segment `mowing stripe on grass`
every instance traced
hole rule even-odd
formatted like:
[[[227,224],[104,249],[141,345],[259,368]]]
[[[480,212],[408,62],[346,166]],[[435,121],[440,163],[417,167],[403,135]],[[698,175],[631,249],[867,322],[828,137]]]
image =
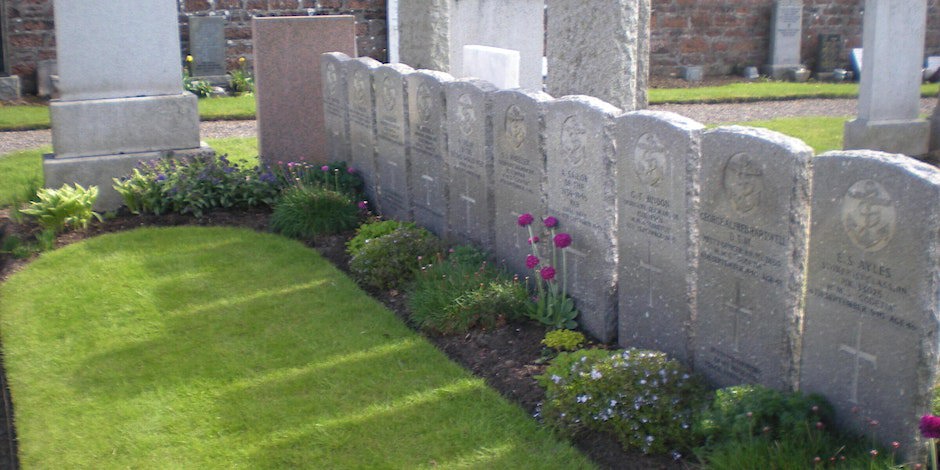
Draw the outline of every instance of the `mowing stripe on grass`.
[[[293,241],[240,229],[186,227],[138,230],[94,238],[44,255],[0,286],[0,330],[15,411],[23,467],[168,468],[409,468],[436,467],[523,468],[590,468],[591,464],[477,379],[454,364],[314,252]]]

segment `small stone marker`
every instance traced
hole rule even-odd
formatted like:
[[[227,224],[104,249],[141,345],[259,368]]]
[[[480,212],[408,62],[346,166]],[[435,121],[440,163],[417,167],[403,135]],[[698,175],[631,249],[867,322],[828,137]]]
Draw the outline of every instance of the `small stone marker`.
[[[850,56],[853,68],[856,78],[860,78],[861,77],[863,62],[863,52],[864,52],[862,48],[852,48]]]
[[[580,314],[577,320],[582,327],[603,342],[611,341],[617,335],[616,286],[617,247],[616,242],[616,202],[611,133],[612,119],[621,112],[612,105],[592,97],[582,96],[569,96],[546,103],[547,202],[549,215],[557,217],[561,224],[558,230],[572,234],[573,244],[567,250],[567,270],[568,292],[576,300],[575,305]]]
[[[354,16],[334,16],[294,17],[256,17],[252,19],[252,28],[258,131],[259,155],[267,162],[301,160],[324,163],[329,161],[321,78],[321,54],[329,52],[341,52],[352,57],[356,57],[355,26]]]
[[[704,126],[685,117],[665,112],[641,111],[624,114],[615,121],[618,173],[618,229],[619,341],[622,346],[660,350],[686,363],[691,356],[690,343],[698,244],[697,231],[693,230],[698,213],[699,170],[701,151],[701,136]]]
[[[421,70],[406,76],[409,102],[408,110],[410,123],[411,163],[410,167],[411,197],[414,221],[442,238],[447,236],[448,187],[448,169],[444,157],[447,152],[447,143],[445,126],[446,114],[444,92],[444,83],[452,81],[454,77],[442,72]]]
[[[553,99],[543,92],[514,90],[495,92],[493,98],[494,164],[495,234],[495,251],[497,258],[515,273],[525,276],[533,274],[525,265],[525,258],[529,251],[526,232],[517,225],[518,217],[525,212],[540,216],[547,214],[545,195],[546,175],[544,145],[544,120],[545,104]]]
[[[493,176],[493,141],[491,117],[491,94],[497,89],[488,82],[476,79],[464,79],[445,83],[445,99],[447,103],[446,130],[448,138],[448,151],[444,159],[449,172],[448,233],[459,242],[473,244],[488,251],[492,250],[494,237]]]
[[[520,59],[519,52],[514,50],[475,45],[466,45],[463,51],[463,67],[462,72],[464,77],[476,77],[487,81],[500,89],[510,89],[519,87],[519,67]]]
[[[224,31],[225,19],[221,16],[190,16],[189,21],[189,47],[193,60],[191,73],[193,77],[206,79],[214,83],[227,84],[225,56],[226,43]]]
[[[704,70],[702,66],[686,66],[682,68],[682,75],[684,80],[691,82],[701,82],[704,77]]]
[[[842,35],[838,34],[820,34],[818,37],[817,58],[815,70],[818,78],[824,80],[832,79],[834,70],[838,68],[842,68],[844,64],[843,55],[843,42]]]
[[[376,202],[380,213],[386,218],[407,221],[412,220],[410,196],[410,183],[408,169],[408,149],[409,125],[406,117],[407,105],[407,97],[405,87],[405,77],[414,71],[404,64],[386,64],[377,68],[374,73],[377,136],[376,149],[376,165],[380,176],[379,195]]]
[[[327,162],[349,161],[351,152],[349,139],[348,92],[346,73],[347,68],[346,64],[352,60],[346,54],[339,52],[332,52],[321,55],[321,77],[324,117],[324,126],[326,137]]]
[[[940,197],[940,170],[906,157],[869,151],[829,152],[813,159],[816,183],[813,196],[809,268],[804,331],[801,389],[825,395],[834,407],[842,425],[864,436],[872,432],[864,418],[878,420],[877,435],[886,449],[891,441],[901,441],[900,450],[911,460],[919,448],[918,417],[929,412],[940,349],[938,342],[940,310],[938,303],[940,216],[936,210]]]
[[[347,79],[350,148],[350,166],[362,176],[365,185],[364,190],[368,199],[375,201],[377,194],[376,189],[379,184],[379,177],[376,166],[375,154],[376,138],[375,115],[375,102],[373,94],[373,71],[382,64],[368,56],[347,61],[345,65],[345,75]]]
[[[770,62],[765,67],[764,73],[772,78],[779,79],[785,77],[790,70],[801,67],[800,48],[801,50],[803,0],[777,0],[773,8],[771,22],[772,27],[771,38]]]
[[[703,137],[699,230],[701,238],[697,295],[697,316],[694,329],[696,347],[694,366],[718,387],[747,383],[763,385],[781,390],[792,390],[797,384],[802,290],[805,277],[806,244],[808,235],[811,149],[801,141],[767,130],[731,126],[706,132]]]

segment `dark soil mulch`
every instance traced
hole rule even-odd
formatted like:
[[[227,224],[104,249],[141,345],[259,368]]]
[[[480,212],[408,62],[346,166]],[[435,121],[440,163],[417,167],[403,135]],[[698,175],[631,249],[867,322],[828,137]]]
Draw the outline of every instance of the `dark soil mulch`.
[[[486,381],[492,387],[533,415],[538,403],[544,399],[544,393],[534,380],[534,376],[541,374],[545,366],[541,363],[542,349],[540,342],[546,329],[533,323],[512,323],[487,331],[475,330],[464,335],[450,336],[427,335],[428,339],[455,361]],[[64,233],[57,240],[55,246],[59,247],[101,234],[144,227],[189,225],[242,227],[260,231],[268,231],[269,210],[250,210],[246,211],[214,211],[199,218],[174,214],[159,216],[122,213],[102,223],[94,222],[87,230]],[[667,457],[624,452],[618,443],[607,435],[588,435],[575,440],[576,445],[601,467],[611,469],[654,469],[687,468],[691,465],[686,462],[674,462]],[[0,384],[3,388],[0,406],[0,468],[17,468],[13,419],[13,410],[5,380],[5,372],[0,368]],[[348,271],[348,257],[345,252],[345,243],[352,233],[320,237],[306,243],[343,271]],[[29,241],[39,231],[36,227],[17,223],[10,218],[8,211],[0,211],[0,242],[4,237],[15,236]],[[407,323],[408,319],[405,295],[397,291],[383,292],[368,292],[381,301]],[[0,282],[27,264],[29,260],[17,260],[6,254],[0,254]]]

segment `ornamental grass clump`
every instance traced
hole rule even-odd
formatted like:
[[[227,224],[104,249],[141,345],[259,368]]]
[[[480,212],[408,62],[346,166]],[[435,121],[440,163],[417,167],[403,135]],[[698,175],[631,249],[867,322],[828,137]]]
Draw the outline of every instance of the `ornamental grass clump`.
[[[489,265],[481,252],[469,246],[458,246],[445,258],[441,253],[432,258],[432,263],[423,266],[408,290],[408,302],[412,321],[422,329],[443,334],[463,333],[473,328],[491,328],[519,317],[525,308],[527,294],[525,289],[517,280]]]
[[[573,301],[567,294],[567,271],[566,250],[572,243],[572,235],[562,232],[555,233],[560,221],[552,215],[543,219],[543,225],[547,232],[544,236],[551,244],[542,257],[539,247],[543,238],[534,233],[532,226],[535,217],[526,212],[518,217],[517,224],[528,231],[528,242],[532,250],[526,257],[525,265],[533,271],[537,293],[527,312],[528,317],[550,327],[558,329],[571,329],[577,326],[575,319],[578,314]]]
[[[547,393],[540,412],[547,425],[573,436],[589,431],[607,433],[616,437],[625,450],[637,450],[647,454],[683,451],[693,444],[693,412],[699,408],[704,390],[699,380],[695,378],[677,361],[668,359],[664,353],[637,349],[617,350],[594,349],[559,354],[537,380]]]
[[[334,234],[355,228],[359,221],[359,210],[348,195],[320,187],[298,186],[286,189],[275,206],[270,222],[272,229],[290,238],[309,239],[317,235]]]
[[[428,259],[441,250],[442,244],[438,238],[423,228],[411,226],[399,226],[389,233],[372,239],[354,254],[349,263],[350,274],[361,284],[367,287],[383,290],[399,289],[414,278],[416,272],[420,270],[423,259]]]
[[[348,195],[354,199],[359,199],[364,189],[364,182],[358,171],[353,167],[348,166],[345,162],[335,162],[324,165],[300,161],[302,162],[279,162],[270,169],[277,181],[278,187],[283,188],[298,186],[318,186]]]

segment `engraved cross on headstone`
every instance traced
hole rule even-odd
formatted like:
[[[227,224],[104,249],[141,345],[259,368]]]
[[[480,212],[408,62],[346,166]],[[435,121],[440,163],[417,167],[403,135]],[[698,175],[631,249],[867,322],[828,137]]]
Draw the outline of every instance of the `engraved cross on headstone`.
[[[576,284],[580,286],[581,284],[579,280],[579,267],[582,261],[586,259],[587,254],[577,250],[569,246],[566,250],[567,272],[565,273],[568,292],[572,291],[572,287]],[[555,268],[560,270],[560,266]]]
[[[523,240],[525,239],[526,229],[517,225],[517,229],[513,231],[513,242],[516,252],[522,252],[524,249],[524,244]],[[509,222],[516,224],[518,219],[521,215],[521,213],[514,211],[512,211],[509,213],[513,216],[514,220]]]
[[[877,368],[876,356],[861,350],[861,321],[858,322],[855,346],[853,347],[844,344],[840,344],[839,351],[845,352],[854,356],[854,367],[852,383],[849,401],[854,404],[858,404],[858,385],[862,360],[868,361],[873,367]]]
[[[739,351],[739,338],[740,332],[739,323],[741,314],[749,315],[753,315],[753,311],[746,307],[742,306],[742,297],[740,280],[737,280],[735,284],[735,296],[733,301],[726,302],[725,306],[731,309],[735,314],[733,332],[733,348],[735,352]]]
[[[472,207],[478,202],[473,198],[464,194],[459,196],[461,200],[465,201],[466,211],[466,217],[464,222],[469,232],[472,227],[472,211]]]
[[[431,196],[432,186],[434,182],[434,178],[428,175],[421,175],[421,177],[425,182],[426,197],[426,201],[425,206],[427,207],[431,207]]]
[[[647,247],[647,260],[639,262],[639,268],[647,270],[648,298],[648,307],[653,308],[653,288],[652,277],[654,273],[659,274],[663,272],[662,269],[657,267],[652,264],[651,255],[651,240],[648,240]]]

